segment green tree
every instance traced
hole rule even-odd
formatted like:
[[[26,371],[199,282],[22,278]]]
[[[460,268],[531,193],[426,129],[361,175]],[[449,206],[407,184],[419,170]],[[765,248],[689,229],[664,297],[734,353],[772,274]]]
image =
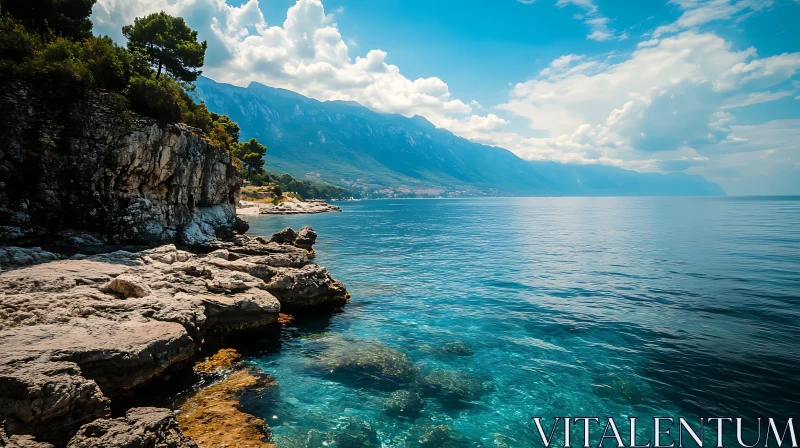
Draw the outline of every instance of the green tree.
[[[81,40],[92,36],[92,23],[90,17],[95,0],[0,0],[0,12],[7,13],[19,20],[27,27],[34,29],[41,33],[51,31],[58,36],[64,37],[73,40]]]
[[[267,151],[266,146],[262,145],[256,139],[252,138],[249,141],[237,144],[233,152],[234,157],[240,159],[247,171],[248,175],[259,174],[263,172],[264,168],[264,160],[263,158]]]
[[[134,54],[145,54],[152,67],[156,67],[156,79],[160,78],[163,69],[177,80],[189,83],[194,82],[202,72],[197,69],[203,65],[207,42],[197,42],[197,32],[188,27],[183,18],[171,16],[162,11],[144,17],[136,18],[133,25],[124,26],[122,30],[124,36],[129,40],[128,49]]]

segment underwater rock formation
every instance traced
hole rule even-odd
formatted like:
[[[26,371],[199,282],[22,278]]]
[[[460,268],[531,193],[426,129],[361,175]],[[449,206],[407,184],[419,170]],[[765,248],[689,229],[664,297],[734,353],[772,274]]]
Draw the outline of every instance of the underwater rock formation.
[[[413,417],[418,416],[425,405],[425,400],[416,392],[405,390],[399,390],[391,393],[384,407],[384,412],[390,415],[394,415],[406,417]]]
[[[238,397],[245,389],[270,387],[275,385],[274,380],[244,370],[240,370],[232,373],[220,382],[200,391],[183,403],[177,418],[183,432],[194,440],[202,447],[215,447],[226,446],[244,448],[274,448],[274,445],[263,441],[265,437],[263,430],[265,422],[258,418],[240,411]]]
[[[457,356],[471,356],[475,354],[475,350],[469,343],[462,341],[452,341],[447,343],[442,346],[442,350],[443,352]]]
[[[395,389],[411,383],[419,376],[419,369],[411,363],[406,355],[380,342],[354,340],[356,341],[339,341],[332,344],[331,348],[318,359],[318,367],[325,374],[344,381],[350,381],[363,382],[378,388]]]
[[[423,390],[439,397],[446,401],[459,401],[466,402],[475,401],[494,389],[491,381],[470,374],[466,372],[455,370],[436,369],[421,379],[420,384]]]

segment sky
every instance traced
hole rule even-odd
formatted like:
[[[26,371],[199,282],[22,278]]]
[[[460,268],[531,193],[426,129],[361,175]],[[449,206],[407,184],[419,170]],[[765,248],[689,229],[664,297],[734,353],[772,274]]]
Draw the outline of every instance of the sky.
[[[355,101],[378,112],[423,116],[436,125],[476,142],[507,148],[524,159],[611,165],[643,172],[682,172],[701,175],[720,184],[731,195],[800,195],[800,0],[409,0],[97,0],[92,17],[96,34],[106,34],[124,44],[120,28],[137,17],[162,10],[182,17],[209,43],[203,73],[216,81],[246,86],[252,81],[292,90],[316,99]]]

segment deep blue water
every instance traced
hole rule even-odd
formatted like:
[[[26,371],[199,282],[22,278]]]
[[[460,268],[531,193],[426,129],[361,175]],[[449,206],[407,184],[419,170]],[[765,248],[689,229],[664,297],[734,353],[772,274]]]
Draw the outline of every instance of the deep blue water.
[[[284,330],[281,346],[252,355],[247,361],[276,378],[279,386],[243,400],[244,409],[267,419],[278,446],[311,446],[315,430],[328,433],[357,420],[371,424],[383,446],[419,446],[409,442],[422,425],[445,424],[473,443],[485,446],[540,446],[530,416],[611,416],[617,418],[667,416],[748,416],[797,417],[800,398],[800,200],[789,198],[485,198],[450,200],[389,200],[340,203],[344,213],[250,218],[251,234],[268,235],[287,226],[312,225],[319,233],[316,262],[327,267],[352,293],[351,301],[340,314],[304,320]],[[424,375],[435,369],[460,370],[492,389],[475,401],[454,403],[433,394],[425,395],[425,406],[417,419],[392,417],[381,410],[393,387],[355,377],[339,378],[321,374],[318,360],[374,340],[405,353]],[[442,349],[455,342],[475,348],[472,356],[457,356]]]

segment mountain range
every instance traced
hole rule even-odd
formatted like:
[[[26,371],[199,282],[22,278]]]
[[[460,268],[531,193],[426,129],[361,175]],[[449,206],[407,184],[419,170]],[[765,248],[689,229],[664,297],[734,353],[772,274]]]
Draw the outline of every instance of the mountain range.
[[[700,176],[677,173],[644,173],[601,165],[582,165],[523,160],[508,150],[473,142],[435,126],[423,117],[379,113],[353,102],[315,100],[291,91],[270,87],[254,82],[245,88],[217,82],[202,76],[196,83],[196,92],[212,111],[228,115],[240,125],[242,139],[256,138],[269,148],[266,159],[267,170],[274,173],[288,173],[297,178],[316,180],[350,188],[365,195],[438,196],[449,195],[585,196],[674,195],[724,195],[722,188]]]

